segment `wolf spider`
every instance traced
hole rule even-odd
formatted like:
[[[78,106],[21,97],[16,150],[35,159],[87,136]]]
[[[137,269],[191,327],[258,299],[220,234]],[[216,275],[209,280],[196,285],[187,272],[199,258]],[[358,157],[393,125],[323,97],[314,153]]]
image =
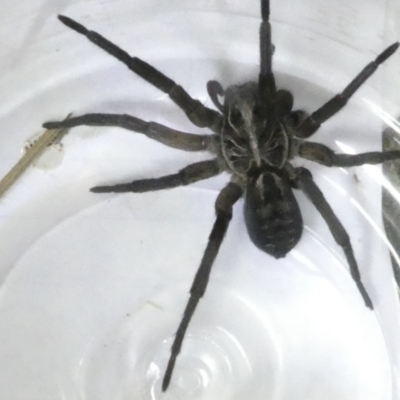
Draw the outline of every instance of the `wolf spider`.
[[[331,167],[351,167],[366,164],[376,164],[400,158],[400,151],[370,152],[355,155],[337,154],[325,145],[305,140],[314,134],[322,124],[341,110],[356,91],[399,46],[397,42],[388,47],[363,69],[342,91],[310,114],[300,110],[293,110],[293,97],[290,91],[276,88],[272,67],[273,47],[271,40],[270,9],[269,0],[261,0],[260,53],[260,69],[258,80],[230,86],[225,89],[216,81],[209,81],[207,85],[208,94],[218,111],[209,108],[193,98],[180,86],[171,79],[144,61],[129,54],[97,33],[89,30],[77,22],[65,16],[58,17],[61,22],[79,33],[126,65],[132,71],[168,95],[194,125],[212,130],[213,134],[196,135],[172,129],[155,122],[147,122],[130,115],[94,113],[77,116],[61,122],[46,122],[44,128],[73,127],[83,125],[120,127],[141,133],[170,147],[188,151],[208,151],[215,155],[214,159],[191,164],[174,174],[152,179],[143,179],[111,186],[98,186],[91,189],[94,193],[117,192],[130,192],[139,193],[173,188],[189,184],[215,176],[226,170],[232,175],[231,180],[218,195],[215,205],[216,217],[204,254],[190,290],[190,296],[174,339],[169,360],[162,384],[163,392],[169,386],[177,357],[180,352],[185,334],[197,306],[207,287],[212,266],[231,220],[233,206],[243,195],[245,221],[250,238],[259,249],[277,258],[283,257],[299,242],[303,229],[302,215],[292,189],[302,190],[325,220],[335,240],[342,248],[350,268],[350,273],[367,307],[372,309],[373,305],[363,284],[348,234],[328,203],[307,169],[293,166],[291,162],[296,156]],[[224,96],[223,105],[219,100],[219,96]]]

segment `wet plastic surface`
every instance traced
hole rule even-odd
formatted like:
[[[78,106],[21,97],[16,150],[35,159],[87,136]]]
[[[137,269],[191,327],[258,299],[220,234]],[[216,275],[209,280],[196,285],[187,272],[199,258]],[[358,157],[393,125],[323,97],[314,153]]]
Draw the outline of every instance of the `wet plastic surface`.
[[[138,195],[96,195],[87,191],[91,186],[165,174],[210,156],[168,149],[140,135],[118,129],[82,128],[74,129],[63,141],[65,154],[61,165],[53,170],[32,168],[0,202],[1,295],[0,299],[0,365],[6,366],[0,376],[0,392],[6,399],[201,399],[358,400],[399,400],[400,311],[381,214],[381,169],[369,166],[349,169],[330,169],[303,161],[296,164],[310,166],[316,181],[348,231],[367,288],[376,307],[375,313],[366,309],[349,274],[344,257],[318,213],[302,195],[297,193],[306,228],[299,244],[285,259],[277,260],[261,252],[249,241],[243,221],[241,201],[236,205],[234,217],[213,270],[210,285],[191,323],[169,392],[161,396],[160,386],[172,339],[187,299],[187,294],[214,220],[214,200],[228,179],[226,175],[185,188]],[[0,175],[4,175],[20,156],[24,142],[48,120],[91,111],[128,113],[194,133],[204,132],[190,124],[167,98],[83,38],[60,24],[54,15],[62,13],[72,17],[149,62],[182,84],[192,95],[211,106],[206,94],[206,80],[217,79],[225,86],[258,77],[259,1],[198,1],[189,3],[175,0],[164,5],[157,1],[69,2],[52,0],[36,6],[25,1],[0,5],[4,18],[0,33],[0,142]],[[375,55],[396,40],[390,21],[391,4],[324,2],[318,5],[305,1],[287,4],[271,2],[277,83],[295,93],[296,106],[312,111],[347,84]],[[400,65],[399,55],[395,55],[313,139],[339,151],[351,153],[381,149],[382,109],[392,116],[399,115],[392,71]]]

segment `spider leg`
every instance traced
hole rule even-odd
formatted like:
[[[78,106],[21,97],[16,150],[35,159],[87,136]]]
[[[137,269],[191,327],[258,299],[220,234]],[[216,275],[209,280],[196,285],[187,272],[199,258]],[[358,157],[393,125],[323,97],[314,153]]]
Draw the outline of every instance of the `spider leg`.
[[[271,26],[269,21],[270,13],[270,4],[269,0],[261,0],[261,13],[262,21],[260,27],[260,66],[259,83],[258,81],[260,95],[262,100],[262,104],[266,107],[272,102],[276,91],[275,81],[272,69],[272,58],[274,50],[271,39]]]
[[[97,186],[90,189],[91,192],[98,193],[107,193],[111,192],[118,193],[130,192],[139,193],[168,189],[191,184],[201,180],[207,179],[217,175],[222,172],[217,159],[214,159],[191,164],[180,170],[178,173],[164,176],[157,178],[136,180],[129,183],[125,183],[109,186]]]
[[[220,132],[220,126],[222,121],[222,117],[218,112],[206,107],[199,101],[194,99],[179,85],[152,66],[137,57],[132,57],[126,52],[96,32],[89,30],[77,22],[65,16],[59,15],[58,17],[60,21],[70,28],[83,35],[93,43],[113,56],[123,63],[131,70],[145,80],[167,94],[168,94],[172,101],[180,107],[192,123],[200,127],[207,127],[216,132]]]
[[[307,141],[300,144],[297,149],[297,155],[301,157],[324,165],[330,167],[349,167],[360,166],[366,164],[379,164],[387,161],[391,161],[400,158],[400,151],[396,150],[392,151],[378,152],[368,152],[354,155],[344,154],[337,154],[327,146],[317,143]]]
[[[212,145],[215,135],[196,135],[176,130],[154,122],[147,122],[133,116],[125,114],[114,114],[92,113],[72,118],[68,120],[47,122],[42,125],[47,129],[55,129],[61,127],[74,127],[83,125],[92,126],[110,126],[123,128],[140,133],[167,146],[187,151],[200,151],[207,150],[212,151],[213,145]]]
[[[224,90],[222,86],[219,82],[215,80],[212,80],[207,82],[207,90],[210,97],[213,103],[218,110],[223,113],[224,112],[224,108],[220,101],[219,100],[218,96],[223,96],[224,94]]]
[[[232,208],[234,204],[241,196],[243,192],[242,188],[236,184],[231,182],[222,190],[218,196],[215,204],[216,216],[216,220],[210,235],[207,246],[191,287],[190,292],[190,297],[185,309],[183,316],[177,331],[175,337],[171,350],[171,354],[163,380],[161,389],[165,392],[169,386],[177,356],[180,352],[184,337],[188,326],[192,318],[196,308],[200,300],[203,296],[206,290],[212,266],[217,255],[232,216]]]
[[[376,71],[380,64],[387,60],[399,47],[399,42],[396,42],[388,47],[362,70],[350,83],[343,91],[332,98],[321,107],[315,111],[307,118],[302,123],[297,130],[296,135],[302,138],[307,138],[317,131],[322,124],[344,107],[349,99],[370,76]]]
[[[328,226],[335,240],[342,248],[344,252],[350,268],[351,275],[355,282],[364,300],[365,304],[368,308],[373,309],[373,304],[361,280],[361,278],[357,263],[355,259],[350,239],[345,229],[335,214],[321,191],[315,183],[310,172],[304,168],[295,168],[291,173],[294,178],[293,180],[297,188],[301,189],[321,214]]]

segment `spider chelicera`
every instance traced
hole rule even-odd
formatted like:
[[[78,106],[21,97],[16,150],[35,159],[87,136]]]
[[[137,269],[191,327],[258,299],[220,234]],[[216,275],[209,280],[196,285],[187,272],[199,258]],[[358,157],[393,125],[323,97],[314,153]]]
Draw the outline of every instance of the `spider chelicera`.
[[[302,190],[323,217],[336,241],[342,248],[350,268],[350,272],[367,307],[374,308],[370,298],[362,283],[358,267],[349,237],[307,169],[293,166],[291,161],[298,156],[330,167],[351,167],[366,164],[376,164],[400,158],[400,151],[370,152],[355,155],[337,154],[325,145],[305,140],[315,133],[323,123],[340,111],[355,92],[399,46],[397,42],[388,47],[363,69],[342,92],[336,95],[311,114],[301,110],[293,110],[293,96],[288,90],[276,88],[272,67],[273,47],[271,40],[270,11],[269,0],[261,0],[260,53],[260,71],[258,80],[230,86],[225,89],[216,81],[208,81],[207,88],[210,98],[218,111],[209,108],[193,98],[180,86],[171,79],[144,61],[129,54],[97,33],[86,28],[68,17],[58,16],[61,22],[81,34],[126,65],[131,70],[169,96],[195,126],[211,129],[214,134],[196,135],[175,130],[154,122],[147,122],[133,116],[124,114],[86,114],[58,122],[46,122],[44,128],[74,127],[79,125],[120,127],[141,133],[170,147],[188,151],[210,151],[215,159],[190,164],[175,174],[152,179],[146,179],[110,186],[98,186],[91,189],[94,193],[117,192],[131,192],[138,193],[167,189],[189,184],[212,177],[225,171],[231,174],[231,180],[220,192],[215,202],[216,218],[204,254],[190,290],[190,297],[174,339],[169,360],[162,384],[163,392],[169,386],[177,357],[180,352],[185,334],[197,306],[207,287],[212,265],[217,255],[232,216],[232,206],[243,196],[245,221],[250,238],[259,249],[277,258],[284,257],[297,243],[302,235],[303,227],[301,212],[292,190],[297,189]],[[218,99],[224,96],[223,105]]]

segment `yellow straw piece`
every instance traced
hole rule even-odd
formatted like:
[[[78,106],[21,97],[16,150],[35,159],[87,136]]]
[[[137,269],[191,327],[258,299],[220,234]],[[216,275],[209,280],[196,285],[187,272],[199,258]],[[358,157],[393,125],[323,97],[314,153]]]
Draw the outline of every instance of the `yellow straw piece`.
[[[31,146],[27,148],[25,153],[22,157],[8,173],[4,177],[0,182],[0,197],[2,197],[7,190],[11,187],[26,170],[45,150],[48,146],[57,141],[60,141],[63,136],[68,132],[68,128],[60,128],[56,129],[50,129],[45,131]],[[70,118],[72,114],[69,114],[66,119]]]

